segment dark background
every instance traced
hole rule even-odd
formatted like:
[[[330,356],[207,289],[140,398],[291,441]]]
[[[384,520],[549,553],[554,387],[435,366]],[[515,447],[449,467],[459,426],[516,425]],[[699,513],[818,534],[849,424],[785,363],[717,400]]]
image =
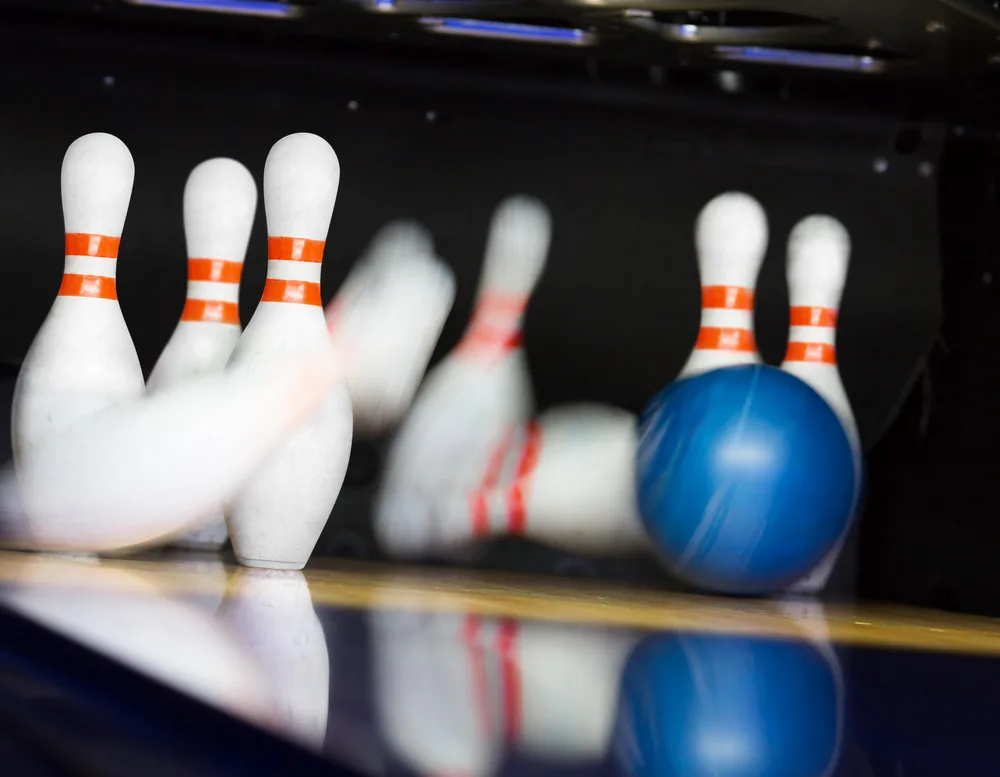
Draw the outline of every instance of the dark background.
[[[0,210],[7,225],[2,270],[8,297],[0,310],[0,357],[8,365],[7,404],[15,372],[58,287],[63,262],[59,170],[66,145],[85,132],[106,131],[122,137],[136,160],[136,180],[119,263],[119,298],[144,368],[149,371],[179,317],[186,287],[180,196],[190,168],[210,156],[229,155],[247,164],[260,186],[266,152],[279,137],[294,131],[313,131],[329,139],[342,161],[342,180],[324,265],[324,299],[330,298],[375,231],[393,217],[417,218],[428,226],[459,281],[457,301],[436,352],[439,357],[456,342],[469,315],[491,211],[504,196],[521,190],[544,199],[554,216],[551,260],[528,311],[525,342],[541,408],[573,400],[597,400],[636,410],[675,375],[692,346],[698,323],[699,293],[692,239],[693,221],[705,201],[725,189],[740,188],[759,198],[769,214],[771,241],[758,289],[757,327],[765,360],[780,363],[788,328],[783,252],[789,228],[808,213],[830,212],[851,230],[853,252],[838,338],[841,370],[870,460],[866,514],[831,590],[959,609],[1000,612],[1000,583],[995,582],[997,431],[995,235],[995,136],[989,122],[958,126],[949,111],[920,98],[920,88],[819,85],[762,79],[740,94],[722,94],[709,78],[651,83],[624,73],[594,80],[561,63],[393,51],[256,34],[103,23],[98,25],[8,20],[0,29],[0,156]],[[376,557],[366,511],[385,441],[356,443],[347,485],[316,553]],[[625,560],[580,560],[537,548],[503,543],[478,559],[487,566],[658,579],[654,565]],[[240,292],[242,319],[248,321],[263,286],[265,231],[260,207]]]

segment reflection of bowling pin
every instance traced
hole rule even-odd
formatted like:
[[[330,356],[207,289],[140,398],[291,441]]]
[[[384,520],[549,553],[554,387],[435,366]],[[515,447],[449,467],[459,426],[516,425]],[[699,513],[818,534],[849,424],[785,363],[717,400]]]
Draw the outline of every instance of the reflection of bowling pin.
[[[59,292],[23,362],[15,388],[12,419],[13,452],[17,463],[60,436],[87,415],[143,394],[144,380],[137,355],[118,302],[115,281],[118,250],[133,186],[134,164],[129,150],[120,139],[102,132],[82,136],[70,145],[64,157],[61,176],[65,234],[65,268]]]
[[[702,307],[700,328],[695,347],[677,378],[690,377],[713,369],[761,362],[754,337],[754,298],[757,279],[768,243],[768,226],[764,210],[754,198],[740,192],[727,192],[716,197],[703,208],[696,222],[695,238],[702,294]]]
[[[377,611],[372,614],[379,715],[388,740],[409,766],[424,774],[458,773],[480,775],[494,772],[505,744],[546,761],[577,764],[601,762],[607,753],[614,724],[622,668],[638,637],[622,630],[487,618],[451,613]]]
[[[311,133],[298,133],[282,138],[270,149],[265,165],[263,188],[268,232],[268,273],[262,298],[228,364],[230,373],[249,376],[272,368],[276,361],[312,348],[329,339],[320,296],[321,262],[338,189],[341,168],[335,152],[325,140]],[[351,447],[353,418],[346,382],[333,387],[318,411],[274,452],[226,508],[228,529],[236,556],[243,565],[291,569],[301,569],[310,556],[329,517],[344,482]]]
[[[252,175],[242,164],[231,159],[217,158],[200,163],[189,175],[184,191],[183,208],[188,260],[187,298],[179,322],[150,374],[147,388],[150,392],[188,379],[195,375],[222,371],[239,339],[241,332],[238,306],[240,277],[256,209],[257,191]],[[227,540],[227,532],[220,504],[212,521],[197,531],[180,539],[177,544],[189,547],[216,549]]]
[[[635,550],[647,546],[636,503],[635,482],[636,419],[631,413],[617,408],[598,405],[575,405],[550,410],[537,419],[501,437],[475,490],[445,496],[439,513],[436,542],[445,550],[475,538],[514,534],[570,551],[596,554]]]
[[[539,279],[547,257],[550,237],[550,215],[541,203],[525,197],[513,197],[501,204],[493,218],[475,310],[465,335],[451,353],[429,373],[389,452],[381,492],[376,502],[375,529],[383,548],[391,554],[418,555],[423,552],[421,532],[409,526],[427,526],[435,497],[472,485],[484,466],[493,440],[505,430],[528,419],[533,411],[533,394],[520,336],[525,306]]]
[[[343,374],[337,374],[329,340],[316,349],[253,376],[229,374],[197,378],[98,413],[21,465],[16,477],[8,471],[0,480],[0,529],[10,543],[35,549],[101,552],[152,542],[189,529],[210,514],[210,508],[230,498],[275,448],[312,415]]]
[[[525,621],[518,624],[515,637],[508,648],[508,654],[518,667],[520,690],[517,695],[520,700],[518,747],[528,754],[554,762],[581,764],[602,762],[609,749],[618,706],[620,681],[623,667],[639,637],[631,632],[615,629]]]
[[[383,228],[375,237],[367,253],[355,266],[327,309],[327,319],[332,333],[351,365],[348,379],[356,432],[374,435],[384,432],[402,417],[411,403],[453,303],[455,291],[455,279],[451,269],[434,255],[430,236],[418,225],[406,222],[394,222]]]
[[[130,667],[233,714],[264,725],[273,717],[266,695],[266,686],[252,660],[221,626],[198,610],[167,598],[154,583],[151,575],[143,575],[58,557],[25,554],[4,560],[9,572],[13,568],[13,586],[0,595],[5,604],[59,632]]]
[[[838,371],[835,344],[837,319],[847,275],[850,252],[850,237],[841,223],[830,216],[816,216],[806,217],[794,227],[789,237],[787,267],[790,307],[790,330],[788,347],[782,369],[804,381],[823,397],[838,416],[852,446],[855,464],[855,510],[860,492],[862,457],[859,435],[850,404]],[[812,572],[791,588],[803,592],[818,592],[826,585],[850,527],[849,523],[836,545]]]
[[[374,674],[375,702],[380,728],[395,757],[420,775],[462,775],[466,777],[487,777],[497,772],[504,748],[506,723],[503,691],[506,668],[504,653],[496,649],[505,643],[508,633],[505,623],[452,613],[384,610],[370,612]]]
[[[300,572],[257,569],[239,569],[231,582],[231,588],[219,612],[219,618],[256,660],[268,687],[268,702],[276,730],[316,750],[322,749],[326,733],[328,709],[330,661],[324,632],[312,604],[308,583]]]

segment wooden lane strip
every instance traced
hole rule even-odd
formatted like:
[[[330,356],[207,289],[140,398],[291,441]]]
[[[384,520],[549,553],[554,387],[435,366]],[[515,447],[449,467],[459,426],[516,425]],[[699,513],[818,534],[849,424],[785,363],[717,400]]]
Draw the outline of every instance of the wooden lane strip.
[[[381,570],[375,574],[361,570],[307,570],[314,603],[332,606],[391,609],[396,608],[462,612],[485,616],[621,626],[629,628],[780,637],[803,639],[802,622],[781,610],[779,601],[731,599],[639,589],[613,584],[456,573],[451,571],[403,570]],[[1000,655],[1000,621],[979,617],[955,615],[895,606],[858,608],[827,603],[823,612],[831,642],[856,646]]]
[[[458,612],[488,616],[616,626],[627,628],[766,636],[802,639],[802,623],[781,609],[779,601],[729,599],[635,588],[618,584],[560,580],[437,569],[413,569],[336,560],[324,562],[325,566],[305,570],[315,605],[329,607],[395,609]],[[857,646],[994,655],[1000,656],[1000,620],[892,606],[866,607],[826,604],[824,608],[825,625],[832,642]],[[211,594],[219,585],[187,559],[150,556],[119,559],[101,558],[100,565],[135,571],[157,579],[160,589],[176,595]],[[0,552],[0,582],[15,582],[21,554]],[[87,579],[75,563],[63,582],[79,585]],[[239,574],[239,566],[226,566],[228,578]],[[53,576],[52,585],[60,584],[60,576]]]

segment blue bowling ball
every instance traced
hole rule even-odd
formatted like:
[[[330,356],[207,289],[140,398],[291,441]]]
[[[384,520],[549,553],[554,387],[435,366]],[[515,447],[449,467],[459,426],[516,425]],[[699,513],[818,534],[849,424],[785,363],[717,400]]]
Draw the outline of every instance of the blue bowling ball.
[[[813,569],[833,547],[851,519],[855,500],[855,468],[850,441],[834,412],[814,390],[799,379],[771,366],[754,365],[719,369],[673,383],[655,397],[640,417],[636,470],[639,507],[646,529],[664,564],[677,577],[697,587],[731,594],[762,594],[783,590]]]
[[[824,777],[838,757],[843,725],[843,689],[835,655],[825,656],[809,643],[736,636],[663,634],[649,637],[631,655],[623,675],[613,746],[613,760],[624,777]]]

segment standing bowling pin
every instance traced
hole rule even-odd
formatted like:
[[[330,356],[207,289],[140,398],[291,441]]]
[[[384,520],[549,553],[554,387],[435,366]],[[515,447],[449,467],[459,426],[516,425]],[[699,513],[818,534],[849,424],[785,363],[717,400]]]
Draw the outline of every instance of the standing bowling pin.
[[[434,518],[434,501],[444,494],[472,486],[484,466],[495,438],[509,428],[527,420],[533,412],[534,401],[521,335],[524,310],[545,266],[551,234],[550,217],[544,206],[535,199],[519,196],[504,201],[493,215],[482,276],[471,322],[461,341],[428,375],[389,452],[381,492],[375,504],[375,530],[383,549],[394,555],[419,555],[425,548],[409,543],[426,535],[408,527],[425,525]]]
[[[593,555],[643,549],[647,544],[636,501],[634,460],[637,441],[636,416],[619,408],[597,405],[577,405],[555,408],[502,437],[492,455],[477,490],[447,496],[437,523],[435,543],[447,551],[476,538],[519,535],[565,550]]]
[[[189,175],[183,195],[184,225],[188,258],[188,278],[187,297],[180,320],[152,371],[147,387],[150,393],[200,374],[220,372],[224,369],[241,335],[238,303],[240,278],[257,204],[257,189],[251,173],[240,163],[231,159],[217,158],[200,163]],[[218,549],[228,537],[221,505],[213,513],[215,517],[201,529],[180,539],[176,544],[195,548]]]
[[[119,244],[129,204],[135,169],[130,152],[121,140],[109,134],[94,133],[80,137],[69,146],[63,161],[61,179],[65,234],[65,267],[60,289],[23,362],[15,388],[12,412],[12,440],[15,462],[19,465],[54,439],[58,439],[83,418],[123,401],[138,398],[144,391],[143,373],[116,294],[116,268]]]
[[[384,432],[399,421],[411,404],[453,303],[455,292],[454,274],[446,264],[435,256],[430,235],[416,223],[393,222],[378,232],[366,254],[355,266],[325,312],[331,332],[350,364],[348,384],[354,415],[355,432],[373,436]]]
[[[765,212],[757,200],[746,194],[738,192],[728,192],[717,196],[703,208],[696,222],[695,238],[701,287],[702,307],[700,327],[695,347],[677,378],[691,377],[714,369],[761,362],[754,335],[754,300],[757,278],[764,259],[768,241],[768,226]]]
[[[787,276],[791,309],[789,343],[782,369],[804,381],[823,397],[839,418],[851,443],[855,464],[855,510],[860,492],[862,461],[860,439],[852,410],[838,370],[835,345],[837,318],[846,280],[850,255],[850,238],[844,226],[833,217],[814,215],[801,220],[790,233],[787,252]],[[837,544],[815,569],[792,587],[793,591],[816,593],[826,585],[843,545],[850,523]]]
[[[329,143],[314,134],[297,133],[280,139],[268,153],[264,174],[264,201],[268,232],[268,271],[262,298],[231,358],[228,369],[235,374],[253,374],[271,369],[275,361],[330,340],[320,295],[321,262],[340,180],[340,163]],[[352,409],[346,382],[332,388],[318,412],[283,443],[227,508],[227,523],[235,554],[243,565],[281,569],[301,569],[308,560],[336,502],[346,474],[353,433]]]
[[[199,527],[214,507],[229,500],[279,446],[321,407],[330,390],[343,380],[329,340],[320,347],[284,360],[252,375],[230,374],[200,376],[95,414],[18,466],[17,475],[7,470],[0,479],[0,535],[11,544],[29,549],[74,552],[107,552],[160,541]]]

